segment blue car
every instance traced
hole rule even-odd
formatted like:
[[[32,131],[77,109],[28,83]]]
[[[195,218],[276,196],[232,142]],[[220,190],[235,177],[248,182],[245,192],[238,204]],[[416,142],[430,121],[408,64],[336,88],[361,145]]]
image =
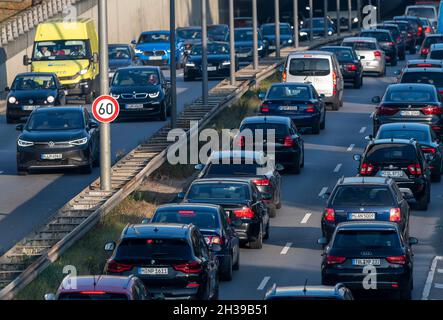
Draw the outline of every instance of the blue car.
[[[141,34],[138,41],[134,40],[132,42],[133,45],[135,45],[135,51],[136,55],[141,62],[145,65],[150,65],[163,67],[164,66],[169,66],[171,58],[170,41],[170,35],[169,31],[148,31]],[[182,51],[182,47],[180,43],[181,42],[177,42],[175,55],[176,55],[177,66],[181,66]]]
[[[275,23],[270,23],[264,24],[260,27],[261,34],[263,35],[263,38],[267,40],[269,44],[269,50],[273,52],[276,48]],[[293,31],[292,26],[288,23],[280,23],[280,46],[284,47],[293,46]]]
[[[325,31],[324,18],[313,18],[312,23],[313,35],[314,39],[325,36]],[[309,39],[310,35],[311,27],[311,20],[307,18],[304,22],[302,27],[299,32],[300,39],[303,41],[306,40],[311,40],[313,39]],[[335,27],[333,22],[329,19],[328,18],[327,35],[327,36],[331,36],[336,33]]]
[[[238,28],[234,30],[235,43],[236,55],[238,59],[240,64],[247,64],[253,62],[253,28]],[[259,30],[257,30],[258,34],[258,46],[259,56],[263,58],[268,54],[268,42],[262,38],[262,36]]]

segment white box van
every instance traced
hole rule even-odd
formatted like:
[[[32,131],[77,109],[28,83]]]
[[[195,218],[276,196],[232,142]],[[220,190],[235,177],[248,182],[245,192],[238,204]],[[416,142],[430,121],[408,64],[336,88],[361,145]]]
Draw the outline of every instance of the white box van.
[[[437,29],[438,15],[437,11],[437,7],[433,5],[411,5],[406,7],[405,12],[405,16],[415,16],[429,19],[435,31]]]
[[[308,51],[304,52],[300,52],[292,53],[288,56],[283,74],[283,82],[312,83],[318,93],[325,96],[324,101],[328,104],[332,105],[333,110],[338,110],[343,104],[344,82],[340,67],[335,55],[333,53],[321,51]]]

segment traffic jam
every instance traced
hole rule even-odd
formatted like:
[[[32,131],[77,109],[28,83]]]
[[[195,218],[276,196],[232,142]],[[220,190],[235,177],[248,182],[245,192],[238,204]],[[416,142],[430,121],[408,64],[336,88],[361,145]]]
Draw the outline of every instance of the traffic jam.
[[[288,55],[275,80],[265,91],[257,91],[254,98],[259,102],[254,115],[243,118],[229,149],[213,151],[207,162],[195,165],[196,179],[171,202],[157,207],[151,217],[125,227],[118,240],[102,244],[109,256],[100,275],[77,275],[75,289],[63,281],[57,291],[44,295],[46,300],[254,299],[269,300],[329,300],[380,299],[421,299],[427,271],[420,261],[419,276],[414,268],[414,251],[420,249],[420,221],[432,210],[443,171],[443,34],[438,33],[439,8],[432,3],[406,6],[404,14],[391,17],[312,50],[295,50]],[[203,77],[203,46],[207,52],[207,77],[219,81],[229,77],[231,68],[230,37],[235,38],[235,71],[253,63],[254,32],[258,39],[258,55],[260,59],[276,53],[276,24],[270,19],[254,30],[251,17],[236,17],[233,35],[228,25],[208,25],[208,44],[202,44],[202,27],[196,26],[176,28],[175,52],[171,51],[170,30],[148,30],[128,44],[108,44],[109,94],[106,106],[113,105],[119,112],[100,110],[98,37],[94,22],[90,19],[80,19],[73,25],[57,20],[38,24],[32,55],[23,57],[23,62],[32,71],[17,74],[7,91],[6,126],[18,132],[16,147],[16,175],[35,176],[65,170],[72,175],[90,175],[100,164],[101,122],[166,122],[171,115],[173,94],[168,68],[176,68],[184,82],[200,82]],[[334,19],[300,17],[299,41],[336,37],[339,26]],[[280,26],[280,48],[295,46],[293,16],[281,14]],[[281,264],[274,256],[302,255]],[[269,169],[267,149],[272,144],[274,165]]]

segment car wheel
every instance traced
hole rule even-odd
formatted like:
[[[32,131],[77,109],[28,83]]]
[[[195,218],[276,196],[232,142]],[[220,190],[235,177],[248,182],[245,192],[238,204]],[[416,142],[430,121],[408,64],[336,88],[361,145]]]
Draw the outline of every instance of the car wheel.
[[[276,217],[277,213],[276,209],[277,211],[275,204],[274,206],[273,204],[269,206],[269,217],[274,218]]]
[[[360,78],[358,80],[357,78],[354,82],[353,87],[355,89],[360,89],[361,87],[361,83],[362,79]]]
[[[263,245],[263,227],[261,224],[260,227],[259,233],[256,240],[252,241],[249,242],[249,247],[252,249],[261,249]]]
[[[295,174],[300,174],[301,170],[301,162],[300,155],[297,159],[296,163],[294,164],[292,168],[292,172]]]
[[[319,119],[319,122],[315,124],[312,128],[312,133],[316,135],[320,134],[321,127],[321,123]]]
[[[268,240],[270,235],[270,222],[268,221],[265,232],[266,232],[263,237],[264,240]]]
[[[233,270],[239,270],[240,266],[240,249],[238,246],[237,250],[237,254],[236,261],[233,265]]]
[[[411,278],[410,282],[405,288],[400,291],[400,299],[403,300],[411,300],[412,296],[412,280]]]
[[[337,111],[338,111],[340,107],[340,103],[338,100],[337,102],[333,102],[332,105],[332,110]]]
[[[422,211],[426,211],[428,210],[428,206],[429,200],[428,202],[429,194],[428,196],[429,191],[428,189],[424,195],[422,195],[418,200],[417,198],[418,205],[418,209]]]
[[[21,176],[25,176],[28,175],[29,172],[27,172],[29,171],[23,168],[18,168],[17,171],[17,175]]]
[[[167,109],[165,103],[163,103],[162,106],[161,112],[159,117],[159,121],[166,121],[167,119]]]
[[[223,261],[223,265],[221,267],[220,273],[220,277],[222,281],[230,281],[232,280],[233,270],[233,259],[231,255],[229,256],[224,257]]]
[[[320,124],[320,129],[323,130],[326,128],[326,112],[325,112],[322,122]]]

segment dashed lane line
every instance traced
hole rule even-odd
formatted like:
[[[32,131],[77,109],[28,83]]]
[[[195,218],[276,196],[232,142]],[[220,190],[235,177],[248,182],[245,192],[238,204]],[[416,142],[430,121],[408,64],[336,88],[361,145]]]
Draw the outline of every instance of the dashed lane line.
[[[341,163],[337,164],[337,165],[334,170],[334,173],[338,173],[340,170],[342,166],[342,163]]]
[[[260,291],[264,289],[271,278],[272,277],[267,276],[265,277],[264,277],[257,289],[258,290]]]
[[[318,196],[321,197],[327,192],[328,188],[329,187],[323,187],[320,192]]]
[[[282,250],[280,254],[282,255],[286,255],[290,249],[292,245],[291,241],[290,243],[289,241]]]
[[[422,300],[428,300],[432,286],[433,280],[434,280],[434,276],[436,269],[438,261],[439,261],[443,260],[443,257],[441,256],[435,256],[433,260],[431,266],[423,291],[422,296]]]
[[[304,217],[301,222],[301,224],[306,224],[311,216],[312,215],[311,213],[307,213]]]

